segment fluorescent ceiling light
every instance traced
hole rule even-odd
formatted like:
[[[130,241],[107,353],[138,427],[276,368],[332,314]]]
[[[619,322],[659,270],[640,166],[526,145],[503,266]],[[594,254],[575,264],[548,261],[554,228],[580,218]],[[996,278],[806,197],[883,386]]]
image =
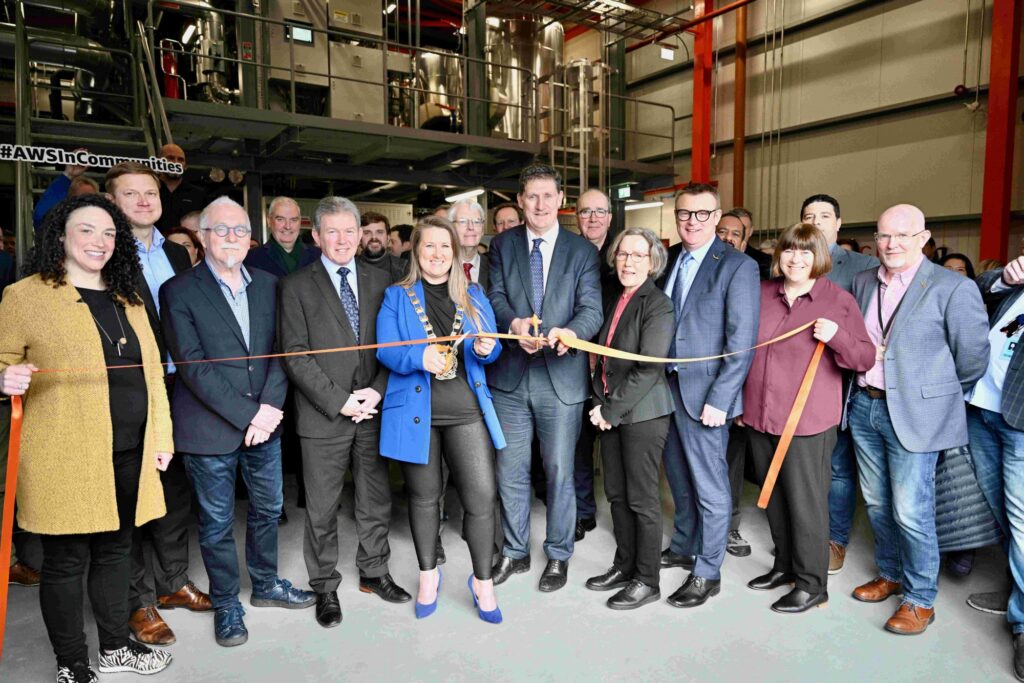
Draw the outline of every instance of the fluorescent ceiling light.
[[[453,167],[458,167],[467,164],[472,163],[473,159],[469,158],[460,158],[450,162],[449,165]]]
[[[190,23],[186,28],[182,36],[181,40],[182,44],[187,46],[191,41],[195,34],[198,26],[194,23]]]
[[[512,201],[510,197],[504,193],[497,191],[493,191],[492,189],[493,194],[503,199],[507,202],[511,202]]]
[[[389,14],[397,9],[397,3],[392,2],[387,5],[383,12],[385,15]]]
[[[486,191],[482,187],[455,194],[445,196],[445,201],[453,203],[466,199],[477,197]]]
[[[648,202],[644,202],[628,203],[624,206],[624,210],[629,211],[647,208],[660,208],[664,206],[663,201],[652,201]]]

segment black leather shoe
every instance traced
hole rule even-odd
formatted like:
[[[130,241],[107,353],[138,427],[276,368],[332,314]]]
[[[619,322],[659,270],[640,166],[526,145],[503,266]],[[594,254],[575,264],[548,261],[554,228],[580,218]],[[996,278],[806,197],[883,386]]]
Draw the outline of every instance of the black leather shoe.
[[[374,593],[386,601],[392,603],[404,603],[412,600],[411,595],[396,583],[388,573],[383,576],[378,578],[369,578],[360,576],[359,591],[366,593]]]
[[[580,541],[584,539],[586,532],[594,530],[596,527],[596,519],[592,517],[590,518],[579,518],[576,523],[575,532],[575,541]]]
[[[662,568],[666,568],[681,567],[688,570],[693,570],[697,558],[693,555],[680,555],[673,552],[667,547],[661,554],[660,564]]]
[[[553,592],[565,586],[567,581],[568,561],[553,560],[549,560],[542,575],[539,585],[539,590],[543,592]]]
[[[773,570],[771,572],[757,577],[748,582],[748,587],[755,590],[773,590],[780,587],[793,584],[796,579],[790,574]]]
[[[697,577],[691,574],[679,589],[670,596],[667,601],[671,606],[682,608],[690,608],[702,605],[711,597],[719,594],[721,581]]]
[[[588,589],[596,591],[604,591],[625,588],[629,585],[631,576],[613,567],[601,575],[588,579],[585,585]]]
[[[436,565],[442,565],[446,563],[446,556],[444,548],[440,536],[438,536],[436,543],[435,551],[436,555]]]
[[[326,593],[317,593],[316,598],[315,614],[317,623],[326,628],[331,628],[339,625],[342,621],[343,617],[337,592],[331,591]]]
[[[1013,647],[1014,651],[1013,666],[1015,676],[1019,681],[1024,681],[1024,634],[1013,634]]]
[[[278,526],[284,525],[288,523],[288,517],[284,509],[282,509],[281,514],[278,520]]]
[[[616,610],[631,610],[659,600],[661,596],[660,589],[648,585],[638,580],[631,580],[626,587],[608,599],[606,603],[609,608]]]
[[[792,591],[771,605],[771,610],[781,613],[800,613],[808,610],[814,607],[824,607],[828,601],[828,596],[827,591],[823,591],[817,595],[813,595],[796,587]]]
[[[519,559],[513,559],[503,555],[492,570],[492,579],[495,585],[499,585],[506,581],[511,575],[528,572],[530,568],[530,556]]]

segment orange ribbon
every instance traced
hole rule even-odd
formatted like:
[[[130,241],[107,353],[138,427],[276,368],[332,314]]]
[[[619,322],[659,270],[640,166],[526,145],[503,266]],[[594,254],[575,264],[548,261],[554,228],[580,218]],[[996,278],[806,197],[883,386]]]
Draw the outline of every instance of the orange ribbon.
[[[0,659],[2,659],[4,630],[6,621],[9,574],[11,562],[15,496],[18,474],[20,441],[22,421],[22,398],[14,395],[11,399],[11,420],[9,438],[5,495],[3,505],[3,521],[0,530]]]

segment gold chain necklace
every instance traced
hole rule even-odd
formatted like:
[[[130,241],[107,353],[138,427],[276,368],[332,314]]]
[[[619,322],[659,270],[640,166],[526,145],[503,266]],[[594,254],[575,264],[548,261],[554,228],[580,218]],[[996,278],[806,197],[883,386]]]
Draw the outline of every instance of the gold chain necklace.
[[[445,357],[445,365],[443,370],[434,376],[439,380],[449,380],[455,378],[458,365],[457,356],[457,342],[450,342],[446,344],[434,344],[435,349]],[[429,339],[436,339],[437,336],[414,289],[407,285],[404,289]],[[464,308],[456,302],[456,309],[450,336],[456,337],[460,334],[463,324]]]
[[[90,312],[96,324],[105,337],[107,338],[109,343],[115,346],[119,357],[122,357],[122,346],[127,346],[127,340],[123,325],[118,312],[118,308],[116,304],[113,304],[115,313],[121,332],[121,336],[116,342],[107,332],[95,315]]]

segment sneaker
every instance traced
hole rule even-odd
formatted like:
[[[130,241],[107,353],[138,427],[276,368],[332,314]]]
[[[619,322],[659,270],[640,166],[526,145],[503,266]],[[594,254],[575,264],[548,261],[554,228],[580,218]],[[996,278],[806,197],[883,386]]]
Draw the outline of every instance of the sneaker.
[[[77,661],[67,666],[58,666],[56,677],[56,683],[96,683],[98,679],[95,672],[92,669],[89,661]]]
[[[966,601],[969,606],[976,610],[995,615],[1006,615],[1010,594],[1010,590],[1001,590],[997,591],[971,594]]]
[[[250,601],[254,607],[280,607],[290,609],[299,609],[311,607],[316,603],[316,593],[295,588],[288,580],[278,579],[269,588],[261,591],[253,590]]]
[[[844,566],[846,551],[846,547],[834,541],[829,540],[829,562],[828,575],[834,575],[840,573]]]
[[[738,530],[730,530],[727,542],[727,552],[733,556],[742,557],[749,556],[751,552],[750,544],[741,536]]]
[[[98,661],[98,668],[100,673],[107,673],[130,672],[145,675],[155,674],[167,668],[172,659],[172,655],[164,650],[155,650],[135,641],[129,640],[126,646],[110,652],[106,652],[101,648]]]
[[[233,605],[233,606],[217,610],[214,617],[215,635],[215,642],[223,647],[230,647],[245,644],[249,635],[242,619],[245,613],[241,605]]]

